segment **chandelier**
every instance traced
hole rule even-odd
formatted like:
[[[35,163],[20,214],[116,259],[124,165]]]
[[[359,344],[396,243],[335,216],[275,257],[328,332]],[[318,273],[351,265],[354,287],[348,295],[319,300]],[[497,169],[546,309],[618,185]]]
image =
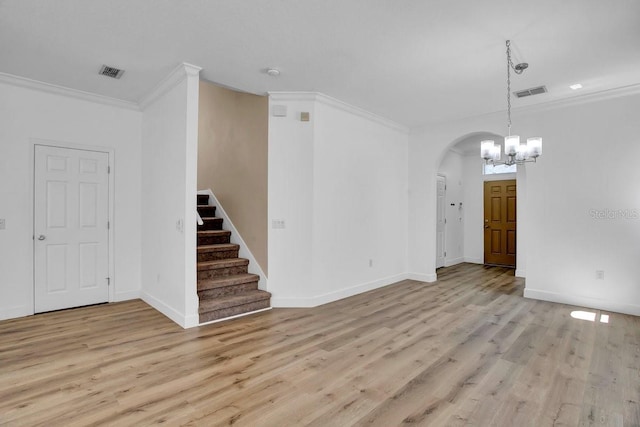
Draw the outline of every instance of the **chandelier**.
[[[528,67],[528,63],[521,63],[514,65],[511,59],[510,39],[506,41],[507,67],[507,113],[508,135],[504,139],[504,146],[505,160],[501,162],[501,145],[497,144],[492,140],[487,140],[481,141],[481,156],[487,164],[497,165],[502,164],[507,166],[529,162],[535,162],[537,158],[542,154],[542,137],[528,137],[526,143],[521,144],[519,135],[511,135],[511,91],[510,87],[511,81],[510,77],[512,69],[518,76]]]

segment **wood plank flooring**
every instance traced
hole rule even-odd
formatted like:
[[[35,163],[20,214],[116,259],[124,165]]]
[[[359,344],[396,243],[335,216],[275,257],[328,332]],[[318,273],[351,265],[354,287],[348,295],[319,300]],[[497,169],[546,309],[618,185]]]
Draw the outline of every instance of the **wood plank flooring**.
[[[523,299],[523,280],[514,278],[512,270],[464,264],[439,270],[436,284],[406,281],[313,309],[276,309],[236,320],[184,330],[142,302],[135,301],[63,311],[0,322],[0,426],[146,425],[239,426],[393,426],[406,424],[432,426],[640,426],[640,318],[610,312],[609,323],[600,323],[598,310],[595,322],[571,318],[576,307]]]

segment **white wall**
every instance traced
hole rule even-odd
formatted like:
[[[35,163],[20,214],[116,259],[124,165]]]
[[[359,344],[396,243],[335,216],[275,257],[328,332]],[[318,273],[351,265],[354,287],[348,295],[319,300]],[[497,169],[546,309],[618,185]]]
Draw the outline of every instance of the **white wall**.
[[[483,220],[484,216],[483,207],[483,191],[482,159],[476,154],[464,155],[463,161],[464,201],[464,261],[467,262],[483,264],[484,260],[484,250],[483,241],[484,237],[483,228]]]
[[[637,115],[640,110],[640,94],[529,115],[517,120],[524,129],[535,131],[545,137],[543,159],[536,165],[526,167],[527,183],[528,246],[526,296],[640,315],[640,192],[640,169],[634,160],[640,158],[640,122]],[[592,210],[597,212],[626,210],[630,217],[615,216],[596,219]],[[604,270],[604,280],[596,280],[596,270]]]
[[[182,63],[143,103],[142,139],[142,299],[183,327],[190,327],[198,324],[196,283],[196,211],[198,90],[198,78],[199,68]]]
[[[273,293],[272,305],[277,306],[314,306],[398,281],[407,276],[407,135],[405,130],[392,123],[319,94],[277,94],[270,95],[270,112],[275,104],[288,107],[288,117],[270,117],[269,156],[269,225],[275,220],[285,220],[285,229],[269,229],[269,275],[268,290]],[[310,111],[311,121],[301,122],[299,114]]]
[[[445,230],[445,266],[455,265],[464,261],[464,245],[465,215],[464,190],[466,183],[463,177],[465,173],[464,168],[464,157],[458,152],[449,149],[445,155],[438,170],[438,174],[445,176],[446,180],[445,215],[446,219]]]
[[[141,183],[139,170],[141,155],[140,132],[141,112],[116,105],[107,105],[109,100],[97,98],[95,103],[90,95],[3,75],[0,85],[0,218],[6,219],[6,230],[0,230],[0,319],[16,317],[33,314],[33,169],[32,152],[34,139],[81,146],[111,149],[114,153],[115,195],[115,210],[113,219],[115,254],[112,299],[119,300],[138,298],[140,291],[140,256],[141,244],[139,228],[141,207],[140,194]]]
[[[312,228],[314,212],[313,207],[313,154],[315,111],[315,97],[287,96],[271,94],[270,98],[269,115],[268,162],[268,265],[269,277],[267,290],[273,294],[272,306],[296,306],[295,298],[303,300],[313,295],[310,288],[312,273]],[[272,113],[274,105],[287,107],[287,117],[274,117]],[[309,112],[312,121],[303,123],[299,120],[301,112]],[[273,228],[273,221],[285,220],[284,228]]]
[[[525,242],[526,296],[636,314],[640,314],[640,265],[637,261],[640,257],[640,219],[593,219],[589,210],[640,209],[640,169],[628,160],[640,156],[640,123],[635,118],[640,108],[640,96],[636,94],[620,97],[582,98],[583,103],[560,103],[513,112],[514,129],[522,136],[543,136],[544,152],[538,163],[526,165],[526,171],[518,173],[519,189],[519,244]],[[435,177],[439,160],[450,145],[474,132],[500,133],[504,123],[503,114],[493,114],[425,128],[412,134],[409,147],[410,171],[410,268],[420,274],[435,274]],[[605,270],[605,280],[596,279],[595,270]]]

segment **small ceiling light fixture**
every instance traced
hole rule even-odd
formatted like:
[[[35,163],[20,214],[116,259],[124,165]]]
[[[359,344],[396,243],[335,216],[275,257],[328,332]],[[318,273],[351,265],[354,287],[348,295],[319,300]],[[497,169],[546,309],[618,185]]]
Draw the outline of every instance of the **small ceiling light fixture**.
[[[268,68],[267,67],[266,72],[269,76],[275,77],[279,76],[281,72],[278,69],[274,68]]]
[[[520,144],[520,137],[517,135],[511,135],[511,107],[510,74],[512,69],[518,75],[528,68],[528,63],[521,63],[514,65],[511,59],[510,40],[506,40],[507,68],[507,119],[508,135],[504,139],[504,148],[506,160],[501,163],[501,147],[499,143],[497,146],[493,140],[487,140],[481,141],[481,156],[485,161],[485,163],[495,165],[502,164],[507,165],[522,164],[528,162],[535,162],[537,158],[542,154],[542,137],[534,137],[528,138],[526,144]]]
[[[581,84],[577,83],[577,84],[570,85],[569,87],[573,90],[577,90],[582,88],[583,86]]]

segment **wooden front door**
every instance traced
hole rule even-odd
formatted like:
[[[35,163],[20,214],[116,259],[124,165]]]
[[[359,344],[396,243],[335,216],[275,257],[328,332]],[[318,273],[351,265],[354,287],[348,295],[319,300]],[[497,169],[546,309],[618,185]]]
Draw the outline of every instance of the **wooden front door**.
[[[502,181],[485,181],[484,186],[484,264],[515,267],[516,261],[516,180],[504,180]]]

